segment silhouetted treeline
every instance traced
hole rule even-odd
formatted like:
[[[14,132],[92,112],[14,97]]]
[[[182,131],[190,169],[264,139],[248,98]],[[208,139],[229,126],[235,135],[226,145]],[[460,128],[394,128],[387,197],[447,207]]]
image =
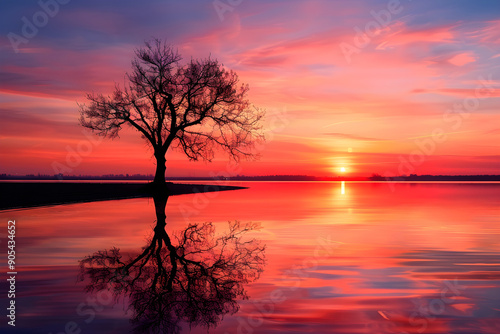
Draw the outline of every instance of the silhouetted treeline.
[[[375,181],[475,181],[479,182],[483,181],[500,181],[500,175],[420,175],[414,174],[399,176],[382,176],[379,174],[373,174],[368,180]]]
[[[171,181],[187,180],[200,181],[228,180],[235,181],[329,181],[479,181],[500,181],[500,175],[417,175],[415,174],[399,176],[383,176],[379,174],[373,174],[369,177],[352,177],[342,176],[322,177],[303,175],[275,175],[253,176],[238,175],[229,177],[220,176],[212,177],[203,176],[197,177],[168,177],[167,179]],[[97,176],[89,175],[64,175],[60,174],[56,175],[36,174],[18,175],[0,174],[0,180],[144,180],[151,181],[154,177],[153,175],[133,174],[110,174]]]
[[[207,177],[167,177],[167,179],[171,181],[186,180],[205,181],[222,180],[245,181],[366,181],[370,179],[366,177],[348,177],[342,176],[324,177],[320,177],[304,175],[275,175],[253,176],[238,175],[227,177],[223,176]],[[154,176],[152,175],[132,174],[110,174],[98,176],[86,175],[66,175],[60,174],[52,175],[38,174],[18,175],[0,174],[0,180],[153,180]]]
[[[56,174],[52,175],[44,174],[32,174],[20,175],[0,174],[0,180],[153,180],[154,176],[150,174],[149,175],[137,174],[109,174],[97,176],[89,175],[70,175]]]

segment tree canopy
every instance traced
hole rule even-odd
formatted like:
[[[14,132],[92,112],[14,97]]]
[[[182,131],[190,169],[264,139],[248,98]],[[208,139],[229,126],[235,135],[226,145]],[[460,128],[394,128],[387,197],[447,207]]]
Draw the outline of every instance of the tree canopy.
[[[112,138],[117,137],[124,125],[131,126],[141,133],[153,149],[157,164],[155,181],[164,181],[166,154],[170,147],[181,150],[191,160],[213,160],[216,149],[221,149],[228,153],[231,158],[237,161],[241,158],[251,158],[256,156],[253,150],[255,143],[264,140],[260,122],[264,115],[264,111],[251,105],[247,97],[249,86],[239,82],[238,76],[234,71],[227,69],[214,58],[192,59],[185,63],[174,48],[161,40],[156,39],[145,43],[145,47],[136,50],[131,73],[127,73],[124,87],[116,85],[113,93],[107,96],[94,93],[87,94],[88,104],[80,104],[81,124],[100,135]]]

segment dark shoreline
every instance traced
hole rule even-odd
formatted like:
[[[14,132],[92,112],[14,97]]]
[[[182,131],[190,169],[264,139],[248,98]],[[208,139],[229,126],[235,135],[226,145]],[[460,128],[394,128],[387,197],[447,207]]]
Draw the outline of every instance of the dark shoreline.
[[[48,183],[26,182],[19,183],[9,182],[0,182],[0,210],[5,210],[55,205],[99,201],[123,199],[148,197],[152,196],[150,183],[78,183],[60,182]],[[171,196],[186,194],[244,189],[245,187],[214,185],[180,184],[167,183],[169,194]]]
[[[390,182],[399,181],[434,181],[438,182],[447,181],[461,181],[470,182],[474,181],[483,182],[500,182],[500,175],[491,174],[449,175],[416,175],[418,174],[385,176],[375,173],[370,176],[351,176],[347,175],[327,176],[293,175],[271,175],[251,176],[239,175],[227,177],[219,177],[218,179],[211,177],[167,177],[171,181],[207,181],[212,182],[229,181],[386,181]],[[0,174],[0,182],[9,180],[16,181],[51,181],[55,182],[62,180],[66,182],[77,181],[115,181],[124,182],[135,181],[150,182],[154,179],[152,175],[148,175],[134,174],[135,175],[111,174],[98,176],[84,175],[46,175],[38,174],[18,175]]]

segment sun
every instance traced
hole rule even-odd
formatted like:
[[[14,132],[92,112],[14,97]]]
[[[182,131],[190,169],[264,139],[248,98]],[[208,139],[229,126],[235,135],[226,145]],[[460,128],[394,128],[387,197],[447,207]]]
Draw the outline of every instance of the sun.
[[[341,167],[340,170],[340,172],[345,173],[347,169],[345,167]]]

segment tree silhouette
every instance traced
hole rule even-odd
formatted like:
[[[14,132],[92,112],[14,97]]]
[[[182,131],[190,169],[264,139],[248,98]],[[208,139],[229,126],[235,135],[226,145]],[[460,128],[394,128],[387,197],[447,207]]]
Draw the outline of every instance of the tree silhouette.
[[[224,234],[215,237],[215,228],[211,223],[191,224],[185,229],[173,234],[171,239],[166,231],[165,208],[168,196],[155,195],[155,205],[157,216],[157,221],[152,238],[138,255],[125,259],[118,248],[96,252],[80,261],[80,281],[87,280],[86,291],[93,292],[110,289],[116,298],[128,296],[133,314],[131,321],[136,333],[179,333],[181,328],[180,323],[185,322],[191,326],[214,327],[220,322],[225,314],[238,312],[239,307],[236,299],[247,299],[244,285],[258,278],[263,269],[264,261],[264,246],[254,239],[247,240],[244,234],[255,229],[255,224],[230,223],[228,231]]]
[[[173,47],[158,39],[145,43],[145,47],[137,49],[132,64],[132,73],[127,74],[125,87],[121,88],[117,84],[112,95],[108,96],[93,93],[87,94],[88,104],[80,105],[80,123],[100,135],[115,138],[125,124],[137,129],[152,147],[156,161],[155,183],[160,184],[165,183],[166,154],[170,147],[183,151],[190,160],[212,160],[216,148],[221,148],[227,152],[231,158],[238,160],[242,157],[255,157],[252,152],[255,142],[263,140],[260,121],[264,115],[263,111],[251,105],[247,98],[248,85],[240,84],[236,73],[223,67],[218,61],[210,58],[198,60],[192,59],[185,64],[181,64],[181,57]]]

